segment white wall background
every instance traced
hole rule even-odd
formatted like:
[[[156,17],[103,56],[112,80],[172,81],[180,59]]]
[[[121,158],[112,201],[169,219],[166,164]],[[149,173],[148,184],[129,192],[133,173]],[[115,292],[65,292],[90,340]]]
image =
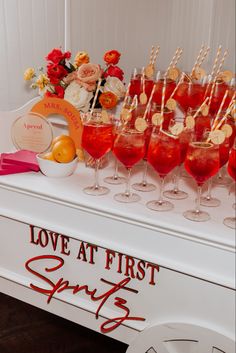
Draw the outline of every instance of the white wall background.
[[[72,51],[73,57],[78,50],[85,50],[89,52],[92,62],[103,64],[103,55],[106,50],[113,49],[118,49],[122,54],[120,66],[124,69],[127,81],[133,67],[143,67],[148,62],[151,45],[160,45],[161,49],[157,62],[158,68],[165,70],[175,50],[179,45],[184,50],[179,66],[183,69],[190,70],[202,44],[208,45],[212,48],[204,65],[205,69],[210,70],[219,44],[223,45],[223,49],[229,49],[229,55],[226,60],[224,67],[235,72],[235,0],[229,0],[39,0],[0,0],[0,111],[14,109],[23,104],[36,93],[26,87],[23,78],[23,71],[29,66],[37,67],[43,65],[46,54],[54,47],[63,46]],[[65,2],[68,6],[67,21],[65,21]]]
[[[23,80],[23,73],[27,67],[38,67],[44,65],[44,58],[51,49],[56,46],[64,45],[64,0],[0,0],[0,110],[8,110],[17,108],[25,103],[36,94]]]

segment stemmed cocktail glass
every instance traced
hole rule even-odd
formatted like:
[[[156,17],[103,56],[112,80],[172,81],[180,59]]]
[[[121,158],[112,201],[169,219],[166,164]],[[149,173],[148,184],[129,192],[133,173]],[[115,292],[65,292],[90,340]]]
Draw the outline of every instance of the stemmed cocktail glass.
[[[118,170],[119,166],[119,162],[116,157],[114,161],[114,171],[113,175],[105,177],[104,180],[105,182],[109,184],[118,185],[122,184],[126,182],[126,178],[122,176],[119,175]],[[119,123],[117,122],[113,127],[113,137],[114,141],[117,135],[120,128],[121,128]]]
[[[200,105],[203,100],[204,94],[204,87],[199,83],[191,81],[186,81],[182,83],[181,83],[175,94],[174,98],[176,99],[179,104],[182,111],[186,113],[189,108],[195,109]]]
[[[89,119],[83,123],[82,146],[89,154],[95,161],[95,180],[94,185],[84,188],[84,192],[90,195],[94,195],[95,196],[107,194],[110,191],[107,187],[99,185],[98,177],[99,163],[100,158],[104,156],[108,152],[111,150],[113,142],[113,127],[112,122],[102,122],[101,114],[91,114]]]
[[[180,169],[182,165],[184,162],[187,152],[189,144],[192,141],[193,137],[193,129],[189,128],[186,127],[179,135],[180,155],[180,161],[179,165],[175,168],[174,173],[174,185],[173,189],[164,191],[164,195],[168,198],[178,200],[185,199],[188,197],[188,193],[183,190],[180,190],[179,187],[180,173]]]
[[[153,78],[146,77],[143,70],[145,69],[135,68],[132,73],[131,75],[129,93],[130,97],[132,97],[133,98],[136,94],[138,98],[139,96],[140,98],[141,93],[145,93],[148,99],[150,97],[154,83]]]
[[[153,184],[148,182],[147,179],[148,164],[147,161],[147,153],[150,139],[153,128],[153,126],[150,121],[149,123],[148,121],[148,125],[144,133],[145,135],[145,153],[143,159],[144,163],[143,170],[143,174],[142,181],[134,184],[132,185],[133,189],[138,190],[136,191],[147,192],[154,191],[156,188],[157,187]]]
[[[197,141],[201,141],[206,133],[210,131],[211,129],[212,121],[212,117],[209,113],[208,108],[207,109],[207,114],[203,112],[205,111],[197,108],[197,109],[188,108],[187,113],[185,116],[185,121],[189,115],[194,117],[194,131],[195,137]]]
[[[220,169],[228,162],[229,156],[230,146],[229,142],[229,138],[226,137],[223,143],[219,144],[219,171],[217,175],[219,175]],[[211,193],[213,180],[211,177],[208,181],[208,187],[207,194],[206,196],[202,196],[200,201],[201,203],[201,205],[211,207],[216,207],[220,205],[220,200],[214,197],[212,197]]]
[[[219,168],[219,149],[218,145],[215,145],[207,140],[192,142],[190,142],[184,165],[186,170],[195,180],[197,184],[198,188],[195,210],[189,210],[184,213],[184,217],[190,220],[199,222],[206,221],[210,219],[210,215],[200,209],[200,202],[202,187],[204,183],[218,172]]]
[[[180,162],[180,148],[179,141],[178,137],[171,134],[161,129],[161,130],[154,129],[151,136],[148,151],[148,155],[147,157],[148,161],[158,174],[161,179],[160,194],[158,200],[149,201],[147,204],[147,208],[157,211],[167,211],[173,209],[173,204],[168,201],[163,199],[163,193],[164,183],[166,175],[174,169]]]
[[[181,83],[179,85],[175,93],[173,98],[178,102],[180,107],[183,112],[183,113],[187,113],[188,109],[190,108],[194,110],[195,109],[200,106],[203,101],[204,97],[205,89],[204,85],[200,82],[193,79],[188,78],[190,79],[187,79]]]
[[[210,110],[210,114],[215,115],[218,111],[220,107],[221,103],[226,91],[228,90],[228,94],[226,98],[222,107],[223,110],[226,109],[230,102],[232,98],[235,91],[235,88],[232,84],[232,86],[225,82],[221,80],[216,80],[216,82],[213,82],[209,84],[205,84],[205,88],[204,89],[205,91],[204,96],[209,98],[211,94],[211,100],[209,108]]]
[[[157,106],[161,106],[162,101],[162,97],[163,87],[165,84],[165,97],[164,104],[169,99],[176,86],[176,81],[166,77],[166,72],[158,72],[157,75],[155,83],[155,90],[153,96],[153,103],[157,104],[155,105]]]
[[[148,120],[151,121],[154,114],[160,114],[163,116],[162,129],[167,131],[174,121],[175,117],[175,112],[174,110],[170,110],[166,107],[163,108],[163,112],[162,113],[161,107],[162,106],[155,103],[152,103],[150,109],[148,113]]]
[[[213,180],[216,185],[222,186],[226,186],[230,184],[231,182],[231,178],[227,175],[227,171],[225,167],[228,161],[229,157],[229,153],[232,146],[231,139],[233,132],[233,126],[232,128],[232,132],[231,136],[230,136],[227,138],[225,140],[219,147],[220,161],[220,166],[219,171]]]
[[[236,142],[235,140],[235,144],[231,149],[229,158],[227,170],[229,174],[233,179],[235,182],[236,180]],[[223,222],[225,225],[233,229],[235,229],[236,227],[236,218],[235,216],[233,217],[226,217]],[[235,208],[235,204],[234,203],[233,208]]]
[[[126,203],[135,202],[139,201],[141,199],[139,195],[130,191],[130,179],[132,167],[137,163],[144,157],[145,151],[145,134],[127,126],[121,128],[116,137],[114,141],[113,152],[116,157],[126,168],[128,172],[127,182],[125,191],[123,193],[119,193],[114,196],[115,200]]]

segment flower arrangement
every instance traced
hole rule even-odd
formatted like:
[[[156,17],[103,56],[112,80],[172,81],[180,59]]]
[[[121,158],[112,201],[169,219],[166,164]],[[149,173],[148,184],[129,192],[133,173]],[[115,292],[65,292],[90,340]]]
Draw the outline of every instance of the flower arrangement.
[[[31,87],[35,89],[38,88],[40,94],[49,97],[55,97],[67,100],[79,110],[85,113],[90,111],[92,104],[94,108],[113,109],[117,104],[125,95],[125,85],[123,84],[124,72],[117,65],[120,59],[121,54],[116,50],[110,50],[105,53],[103,58],[105,65],[104,69],[98,64],[91,63],[88,53],[83,51],[78,52],[75,57],[73,63],[70,62],[71,55],[70,51],[64,52],[59,48],[54,48],[46,57],[47,64],[45,73],[43,68],[39,68],[37,72],[32,68],[28,68],[24,73],[24,80],[31,82]],[[95,93],[98,88],[97,95]],[[94,102],[94,97],[97,101]]]

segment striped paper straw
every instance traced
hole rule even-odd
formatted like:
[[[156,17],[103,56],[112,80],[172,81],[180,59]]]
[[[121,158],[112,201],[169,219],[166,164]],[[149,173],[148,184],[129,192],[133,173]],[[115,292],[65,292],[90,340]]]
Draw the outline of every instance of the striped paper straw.
[[[206,105],[209,99],[209,97],[207,97],[203,102],[199,108],[198,108],[193,117],[195,119],[204,106]]]
[[[154,52],[155,49],[153,45],[152,46],[150,56],[149,64],[152,64],[153,60]]]
[[[153,66],[155,62],[160,49],[160,46],[157,46],[156,50],[153,56],[153,59],[151,63]]]
[[[155,83],[152,89],[152,91],[147,104],[143,117],[145,120],[146,118],[146,116],[150,107],[152,101],[153,95],[155,91],[156,87],[156,85]]]
[[[199,61],[202,55],[204,49],[204,45],[202,45],[198,55],[196,59],[190,74],[190,77],[192,77],[195,69],[196,69],[197,65],[198,65],[198,61]]]
[[[164,111],[164,105],[165,97],[166,87],[166,83],[167,81],[165,77],[164,82],[164,84],[162,90],[162,94],[161,109],[161,114],[163,117]]]
[[[93,113],[93,112],[96,102],[98,94],[100,89],[101,83],[102,82],[101,77],[98,82],[97,87],[93,101],[92,106],[90,112],[91,116]]]
[[[221,52],[222,48],[221,44],[218,48],[216,56],[214,62],[211,74],[210,74],[212,78],[212,80],[214,76],[216,71],[217,66]]]

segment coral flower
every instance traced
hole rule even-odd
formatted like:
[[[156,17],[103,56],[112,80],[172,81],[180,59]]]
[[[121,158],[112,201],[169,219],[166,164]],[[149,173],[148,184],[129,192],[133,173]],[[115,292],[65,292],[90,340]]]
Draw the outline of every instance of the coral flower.
[[[79,51],[76,55],[74,61],[74,66],[77,67],[82,66],[80,65],[85,64],[89,63],[90,59],[88,53],[83,51]]]
[[[104,55],[104,61],[105,61],[107,65],[113,64],[114,65],[118,63],[121,55],[117,50],[111,50],[107,52]]]
[[[118,98],[117,100],[117,96],[114,93],[110,92],[103,92],[99,97],[99,102],[104,109],[110,109],[114,108],[117,104]]]

